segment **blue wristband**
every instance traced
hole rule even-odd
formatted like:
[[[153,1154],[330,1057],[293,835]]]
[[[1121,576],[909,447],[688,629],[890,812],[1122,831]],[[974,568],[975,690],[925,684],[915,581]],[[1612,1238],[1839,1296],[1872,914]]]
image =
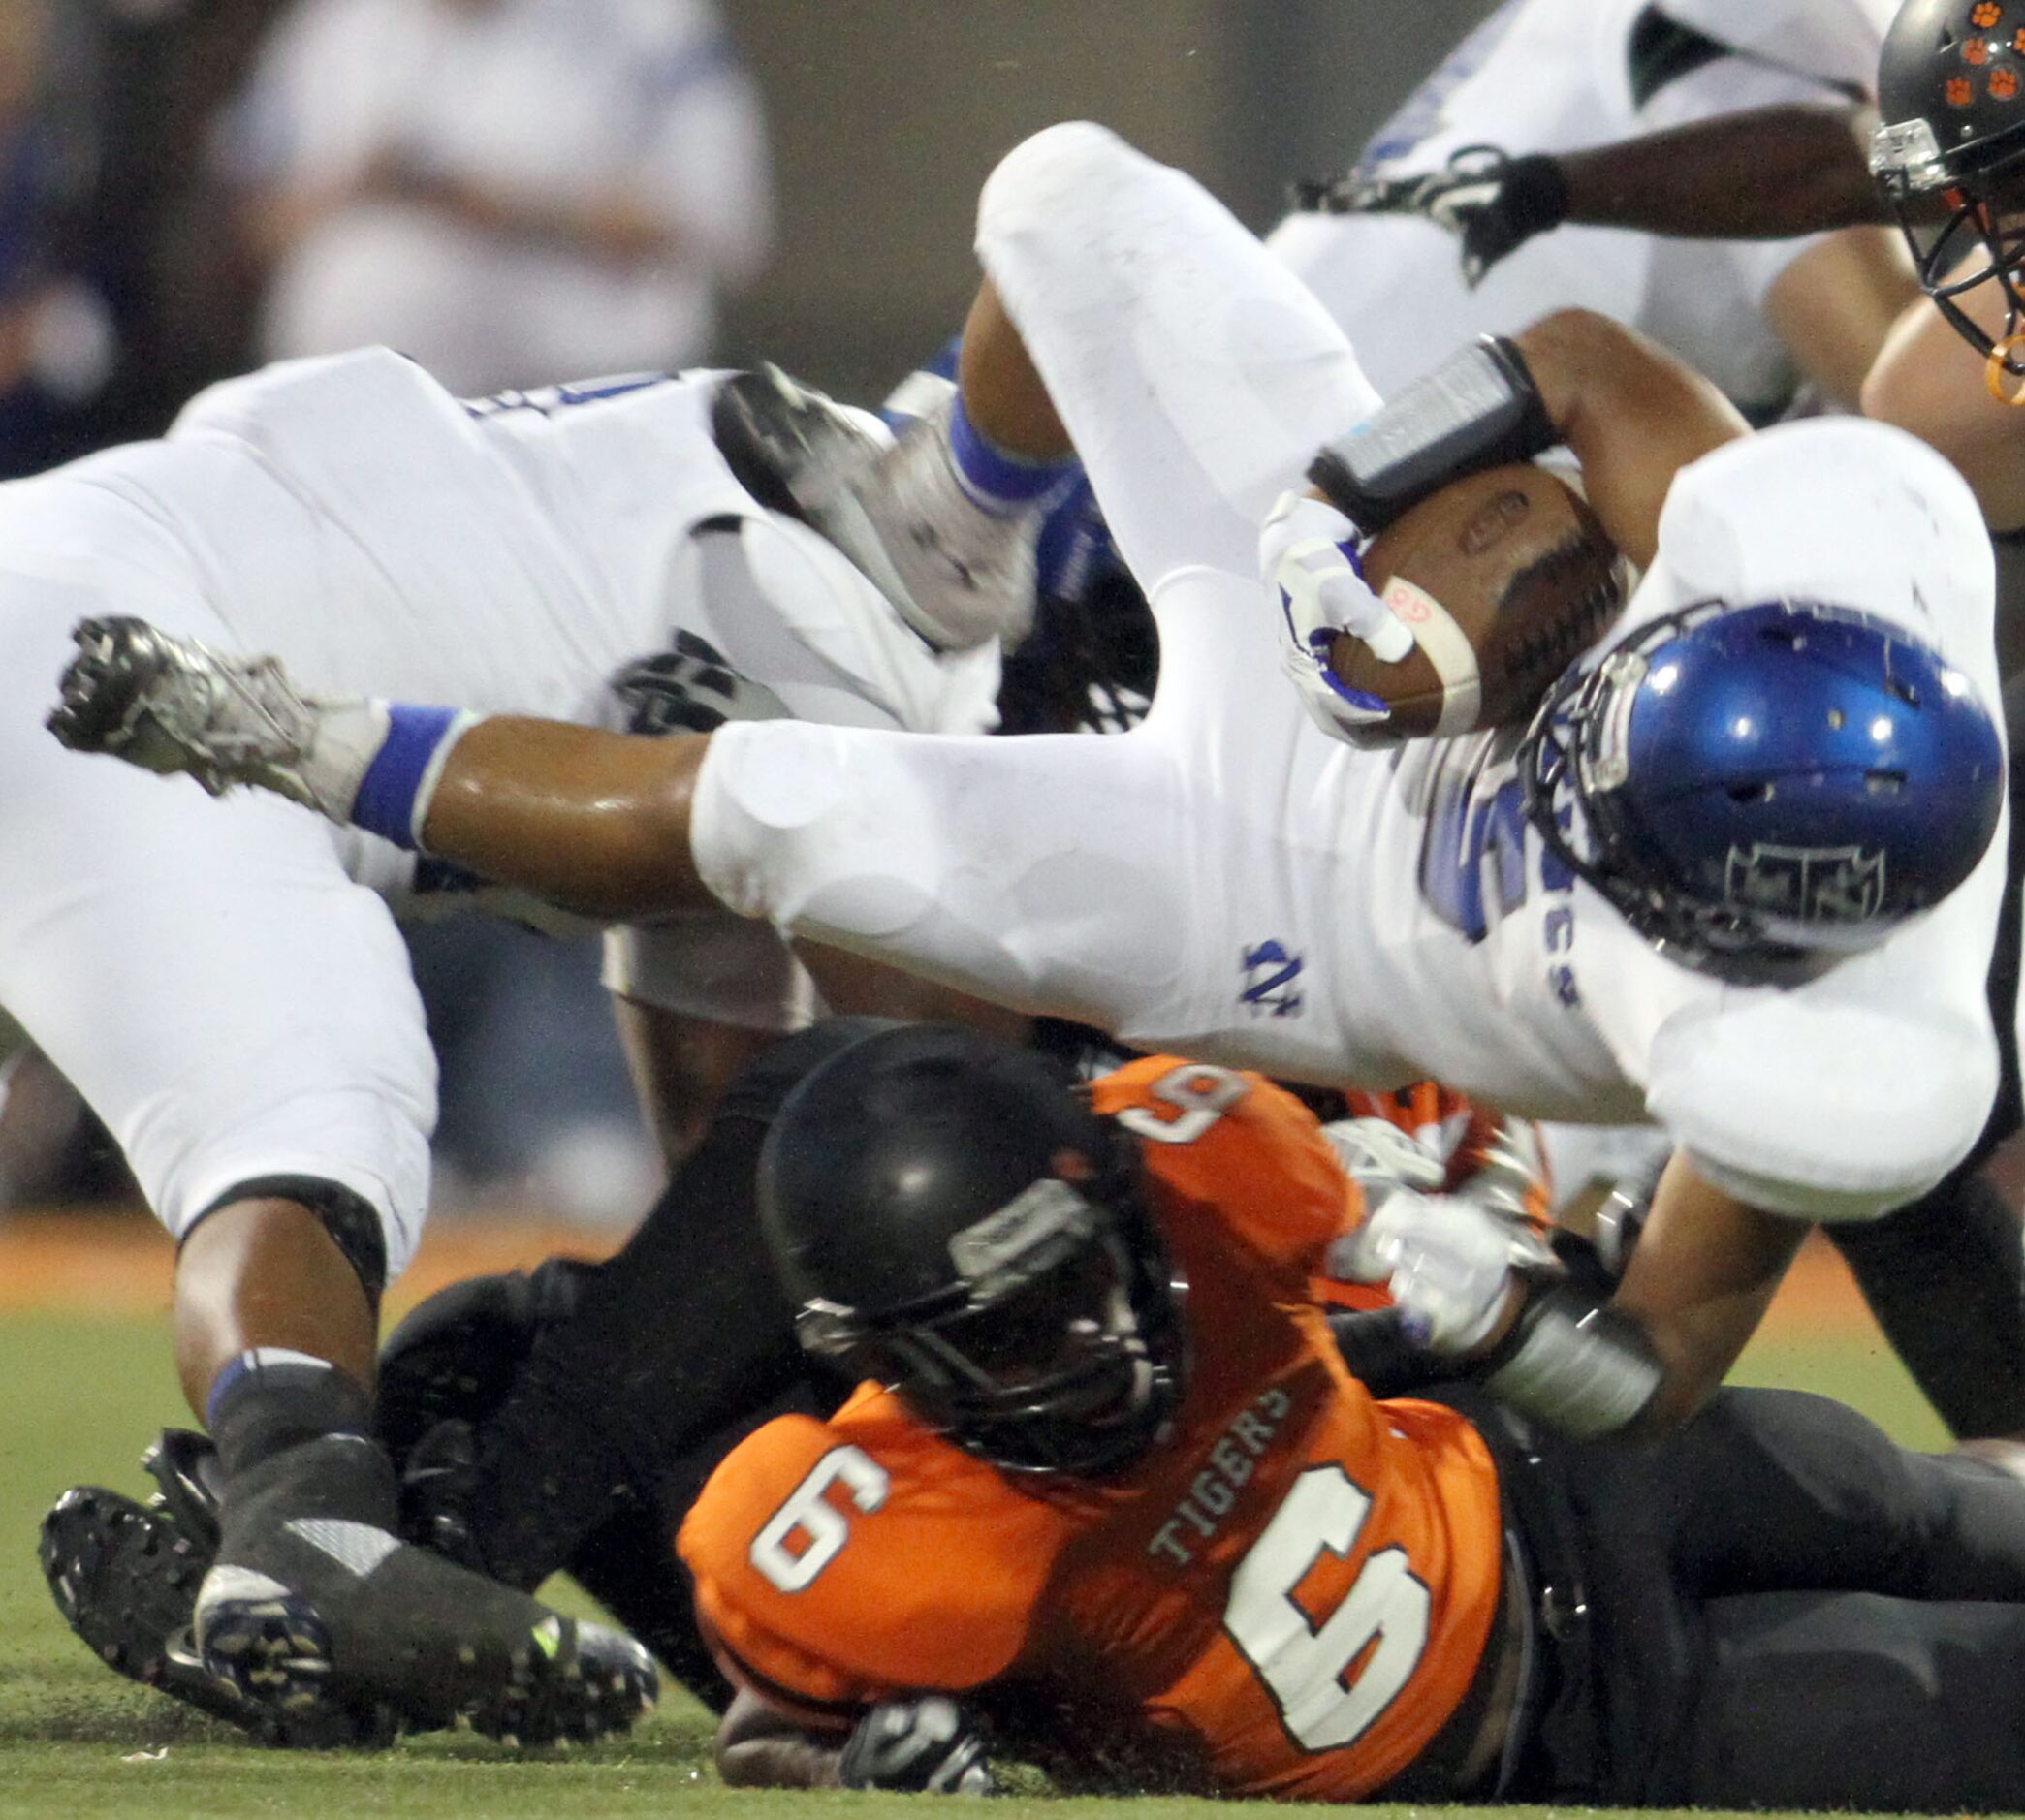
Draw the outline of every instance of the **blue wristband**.
[[[406,850],[420,851],[419,831],[414,826],[415,803],[430,774],[439,749],[460,722],[460,711],[455,708],[396,704],[390,707],[391,726],[387,737],[363,777],[350,816],[355,825]]]

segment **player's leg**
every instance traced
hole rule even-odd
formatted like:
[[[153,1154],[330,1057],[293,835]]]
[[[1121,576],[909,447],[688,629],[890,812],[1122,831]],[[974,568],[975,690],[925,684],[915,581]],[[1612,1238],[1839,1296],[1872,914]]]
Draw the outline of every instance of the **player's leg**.
[[[1898,1447],[1865,1418],[1838,1402],[1801,1393],[1737,1389],[1718,1396],[1698,1419],[1657,1450],[1652,1484],[1635,1490],[1662,1533],[1680,1588],[1693,1598],[1799,1587],[1868,1590],[1914,1600],[2025,1600],[2025,1484],[1978,1459],[1916,1454]]]
[[[987,434],[1022,450],[1047,450],[1058,421],[1079,454],[1126,562],[1150,595],[1173,569],[1199,564],[1252,578],[1259,524],[1279,493],[1298,485],[1316,449],[1369,416],[1378,403],[1342,332],[1312,294],[1192,178],[1145,157],[1101,127],[1074,122],[1042,131],[1005,157],[987,183],[980,202],[977,245],[993,289],[966,329],[960,387]],[[998,353],[989,388],[980,334],[1001,306],[1030,366]],[[1045,388],[1053,418],[1034,409],[1028,373]]]
[[[1980,1138],[1969,1157],[1924,1197],[1872,1223],[1829,1228],[1875,1315],[1926,1396],[1957,1437],[2025,1436],[2025,1240],[2014,1194],[2006,1191],[2016,1176],[1998,1150],[2016,1138],[2025,1115],[2020,1081],[2021,893],[2025,893],[2025,817],[2016,812],[2025,784],[2025,755],[2013,749],[2010,762],[2011,816],[2004,894],[1988,979],[1988,997],[2001,1061],[1997,1098]]]
[[[1918,1602],[1869,1594],[1796,1592],[1715,1600],[1702,1609],[1705,1661],[1684,1707],[1662,1716],[1675,1733],[1642,1788],[1617,1791],[1613,1799],[1659,1806],[1936,1813],[2016,1810],[2025,1781],[2025,1728],[2013,1691],[2025,1682],[2025,1605],[1998,1602]]]
[[[2025,1639],[2025,1485],[1975,1459],[1910,1455],[1846,1406],[1793,1392],[1722,1391],[1693,1422],[1651,1447],[1567,1446],[1535,1438],[1516,1448],[1494,1411],[1474,1416],[1494,1449],[1547,1624],[1539,1640],[1548,1667],[1547,1705],[1529,1729],[1509,1795],[1516,1800],[1576,1797],[1607,1804],[1895,1805],[1886,1780],[1875,1792],[1837,1796],[1844,1766],[1825,1753],[1788,1766],[1816,1799],[1782,1798],[1783,1781],[1723,1780],[1725,1727],[1737,1726],[1736,1763],[1778,1733],[1750,1734],[1748,1703],[1723,1713],[1725,1658],[1711,1616],[1791,1594],[1796,1621],[1819,1599],[1912,1614],[1903,1631],[1914,1653],[1941,1643],[1957,1614],[1998,1613],[1983,1672],[1994,1682]],[[1825,1694],[1836,1647],[1821,1633],[1821,1678],[1810,1682],[1793,1660],[1784,1688],[1756,1690],[1798,1747],[1819,1742],[1837,1709]],[[1854,1662],[1852,1690],[1888,1679],[1890,1664]],[[1928,1684],[1956,1683],[1965,1666],[1957,1660]],[[1912,1804],[1952,1810],[1953,1797]],[[1873,1730],[1885,1721],[1871,1709],[1861,1722]]]
[[[395,1551],[392,1471],[366,1436],[376,1294],[412,1249],[426,1192],[434,1071],[401,947],[382,906],[343,879],[325,830],[278,803],[249,800],[220,808],[66,755],[37,726],[41,680],[64,658],[70,621],[112,593],[218,637],[200,604],[146,564],[88,555],[92,540],[116,553],[136,526],[87,510],[72,543],[55,543],[60,495],[23,538],[37,560],[15,567],[0,634],[16,708],[0,729],[0,995],[108,1120],[157,1212],[181,1242],[175,1307],[177,1361],[193,1403],[213,1430],[228,1469],[224,1568],[206,1582],[199,1625],[215,1664],[281,1702],[317,1703],[329,1687],[348,1701],[396,1706],[411,1722],[504,1693],[524,1676],[507,1659],[547,1614],[526,1601],[512,1615],[468,1599]],[[342,1545],[343,1536],[369,1541],[378,1562]]]
[[[781,1040],[731,1084],[699,1145],[629,1244],[603,1265],[571,1268],[565,1294],[538,1294],[509,1278],[455,1287],[419,1306],[388,1344],[381,1402],[383,1418],[410,1463],[411,1521],[456,1542],[466,1558],[512,1584],[530,1586],[565,1565],[630,1626],[639,1625],[672,1668],[707,1680],[669,1541],[714,1462],[753,1426],[788,1408],[832,1408],[849,1387],[816,1374],[795,1341],[792,1310],[775,1286],[759,1229],[754,1192],[759,1148],[783,1099],[811,1068],[880,1023],[845,1018]],[[430,1413],[451,1417],[452,1428],[419,1432]],[[437,1468],[425,1477],[413,1467],[433,1453]]]

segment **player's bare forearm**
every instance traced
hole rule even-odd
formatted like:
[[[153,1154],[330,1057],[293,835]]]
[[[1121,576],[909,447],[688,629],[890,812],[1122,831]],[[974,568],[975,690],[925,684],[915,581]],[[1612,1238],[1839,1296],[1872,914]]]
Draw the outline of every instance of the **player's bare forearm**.
[[[1689,238],[1778,239],[1889,219],[1867,166],[1867,144],[1876,114],[1869,107],[1790,105],[1742,110],[1628,141],[1555,156],[1567,189],[1568,220]]]
[[[1720,1385],[1767,1308],[1809,1226],[1752,1208],[1708,1182],[1682,1153],[1676,1152],[1660,1183],[1653,1208],[1611,1306],[1639,1320],[1664,1370],[1661,1387],[1635,1427],[1639,1436],[1665,1430],[1690,1417]]]
[[[1743,419],[1713,384],[1633,329],[1594,312],[1570,308],[1543,318],[1515,337],[1551,422],[1580,463],[1590,503],[1617,547],[1639,566],[1649,565],[1656,551],[1660,513],[1678,468],[1749,430]]]
[[[450,751],[422,832],[429,853],[584,914],[618,921],[715,904],[698,876],[689,852],[689,817],[694,783],[709,743],[709,735],[649,738],[540,720],[500,717],[474,726]]]
[[[832,1788],[840,1786],[839,1767],[846,1734],[814,1735],[748,1690],[740,1690],[722,1717],[714,1742],[715,1764],[725,1785],[735,1787]]]

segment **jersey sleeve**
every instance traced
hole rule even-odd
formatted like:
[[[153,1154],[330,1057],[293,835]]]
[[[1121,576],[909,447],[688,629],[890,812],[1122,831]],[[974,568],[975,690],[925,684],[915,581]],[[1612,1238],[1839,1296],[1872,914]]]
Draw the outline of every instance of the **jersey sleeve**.
[[[1906,981],[1913,997],[1769,993],[1721,1016],[1678,1016],[1661,1028],[1653,1046],[1647,1105],[1710,1182],[1748,1204],[1775,1213],[1826,1222],[1874,1218],[1922,1194],[1969,1152],[1984,1124],[1998,1083],[1998,1050],[1980,995],[1981,961],[1944,961],[1974,984],[1951,1004],[1920,983]],[[1880,983],[1912,970],[1900,956],[1857,957],[1840,965]],[[1987,956],[1988,939],[1959,952]],[[1976,878],[1955,895],[1980,895]],[[1991,886],[2002,886],[2000,855]]]
[[[1872,94],[1884,34],[1900,0],[1657,0],[1655,10],[1727,47],[1805,78],[1816,87],[1815,99],[1832,99],[1834,92]]]
[[[1146,1168],[1155,1180],[1194,1202],[1212,1207],[1227,1235],[1270,1266],[1305,1276],[1319,1266],[1329,1243],[1362,1213],[1361,1200],[1313,1114],[1299,1100],[1262,1077],[1161,1056],[1134,1062],[1094,1083],[1094,1108],[1141,1140]]]
[[[1831,602],[1888,618],[1930,644],[1973,680],[1994,713],[1999,698],[1994,646],[1995,575],[1988,534],[1968,485],[1941,455],[1902,430],[1859,418],[1834,417],[1790,422],[1731,441],[1683,468],[1669,489],[1660,524],[1658,557],[1647,581],[1662,571],[1673,600],[1772,601],[1784,598]]]
[[[819,1715],[842,1715],[902,1690],[965,1691],[1000,1675],[1021,1652],[1050,1557],[1043,1508],[1018,1498],[986,1468],[905,1421],[885,1395],[868,1386],[832,1425],[794,1415],[767,1425],[733,1451],[715,1471],[682,1525],[677,1546],[694,1580],[697,1611],[728,1673],[780,1704]]]

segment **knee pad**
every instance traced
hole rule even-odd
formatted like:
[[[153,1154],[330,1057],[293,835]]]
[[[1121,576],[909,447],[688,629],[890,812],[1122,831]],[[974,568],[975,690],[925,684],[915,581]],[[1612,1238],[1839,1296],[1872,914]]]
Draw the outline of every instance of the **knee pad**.
[[[213,1198],[183,1230],[178,1243],[184,1242],[203,1221],[223,1208],[244,1202],[270,1199],[289,1201],[305,1208],[319,1220],[345,1260],[356,1272],[375,1311],[389,1276],[386,1220],[380,1209],[352,1189],[326,1178],[303,1176],[272,1176],[243,1180]]]

